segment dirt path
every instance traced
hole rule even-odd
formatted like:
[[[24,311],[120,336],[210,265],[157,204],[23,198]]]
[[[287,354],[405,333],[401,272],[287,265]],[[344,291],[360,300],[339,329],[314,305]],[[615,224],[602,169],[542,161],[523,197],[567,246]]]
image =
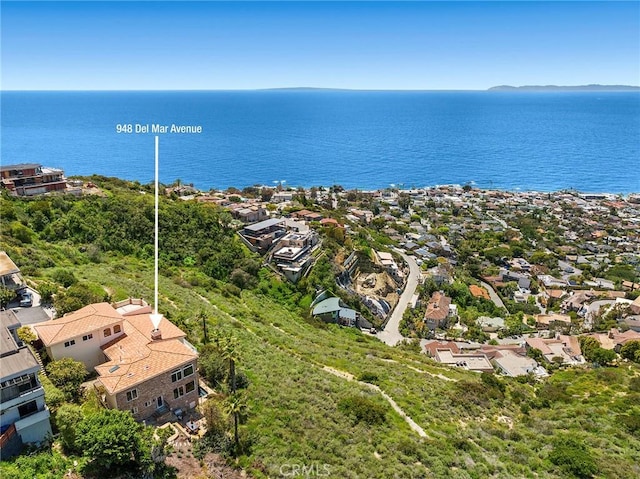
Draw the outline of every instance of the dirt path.
[[[403,419],[407,422],[411,429],[415,431],[420,437],[427,437],[427,435],[423,429],[409,416],[398,405],[387,393],[378,386],[373,384],[361,381],[357,381],[353,375],[344,371],[341,371],[328,366],[324,366],[323,370],[349,381],[354,381],[370,389],[379,393]]]

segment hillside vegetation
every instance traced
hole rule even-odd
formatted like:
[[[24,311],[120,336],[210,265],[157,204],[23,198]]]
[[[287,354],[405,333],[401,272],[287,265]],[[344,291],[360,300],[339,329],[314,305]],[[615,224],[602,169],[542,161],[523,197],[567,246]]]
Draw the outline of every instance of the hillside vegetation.
[[[634,477],[640,476],[640,368],[630,364],[610,368],[560,370],[544,382],[519,381],[442,367],[408,345],[392,348],[356,330],[320,323],[308,317],[308,293],[331,275],[330,264],[322,274],[312,275],[301,293],[260,269],[260,262],[237,241],[227,213],[212,206],[162,198],[160,216],[161,246],[160,312],[186,331],[191,342],[201,349],[204,337],[202,316],[209,331],[235,336],[239,346],[239,370],[248,378],[246,421],[240,426],[243,453],[229,461],[256,477],[285,477],[296,466],[314,469],[314,475],[339,478]],[[30,199],[2,198],[0,248],[7,252],[37,289],[54,296],[55,305],[72,309],[91,301],[153,296],[152,246],[153,198],[149,187],[112,179],[92,178],[107,195],[78,198],[57,197]],[[2,477],[61,477],[72,464],[59,455],[35,455],[30,466],[27,457],[0,463]],[[422,436],[392,407],[387,396],[425,432]],[[46,475],[31,474],[46,461],[49,456],[52,465]]]

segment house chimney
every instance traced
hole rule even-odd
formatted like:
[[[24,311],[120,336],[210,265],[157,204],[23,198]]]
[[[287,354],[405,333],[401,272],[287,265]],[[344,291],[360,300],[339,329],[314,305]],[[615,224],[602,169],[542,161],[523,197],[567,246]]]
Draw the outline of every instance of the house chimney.
[[[162,339],[161,331],[157,328],[151,331],[151,339],[155,341],[155,340],[159,340]]]

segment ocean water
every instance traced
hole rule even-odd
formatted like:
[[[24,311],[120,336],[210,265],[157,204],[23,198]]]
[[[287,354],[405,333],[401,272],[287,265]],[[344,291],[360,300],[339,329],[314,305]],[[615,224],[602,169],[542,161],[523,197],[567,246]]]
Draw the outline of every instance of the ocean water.
[[[273,91],[131,92],[1,92],[1,160],[2,165],[33,162],[64,169],[67,176],[98,174],[148,182],[154,178],[154,134],[117,134],[116,124],[174,124],[202,126],[202,134],[160,134],[160,179],[167,184],[177,179],[203,189],[283,182],[286,187],[340,184],[348,188],[385,188],[392,184],[406,188],[449,183],[470,183],[487,188],[549,191],[570,188],[586,191],[625,193],[640,191],[640,92],[419,92],[329,91]]]

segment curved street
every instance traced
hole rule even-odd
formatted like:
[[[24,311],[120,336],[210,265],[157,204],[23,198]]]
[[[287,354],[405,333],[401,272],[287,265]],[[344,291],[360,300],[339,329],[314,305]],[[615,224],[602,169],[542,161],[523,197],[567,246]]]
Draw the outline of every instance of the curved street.
[[[491,285],[483,281],[480,281],[482,286],[487,290],[491,299],[494,303],[497,306],[506,310],[507,309],[500,297],[497,294]]]
[[[408,305],[418,286],[421,272],[420,268],[413,257],[396,250],[403,258],[409,266],[409,273],[404,290],[386,325],[384,330],[378,333],[378,338],[388,345],[393,346],[405,339],[399,332],[399,324]]]

